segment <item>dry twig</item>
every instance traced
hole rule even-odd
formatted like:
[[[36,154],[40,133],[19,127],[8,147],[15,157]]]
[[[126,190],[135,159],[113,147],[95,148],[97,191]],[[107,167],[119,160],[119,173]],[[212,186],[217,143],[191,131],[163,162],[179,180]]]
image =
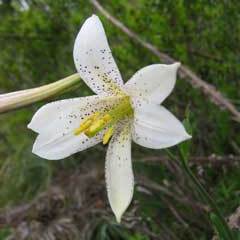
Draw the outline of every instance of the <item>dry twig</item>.
[[[210,210],[208,206],[204,205],[201,203],[194,201],[186,196],[179,196],[175,193],[169,190],[169,188],[167,188],[143,176],[137,178],[137,184],[138,184],[143,187],[144,187],[148,190],[149,189],[158,192],[160,192],[173,199],[179,202],[187,205],[192,207],[194,209],[202,211],[209,212]]]
[[[220,156],[213,154],[209,156],[191,156],[189,160],[190,164],[201,165],[205,165],[210,164],[216,166],[223,166],[221,165],[228,166],[239,165],[240,163],[240,156],[228,155],[224,156]],[[136,161],[142,162],[151,163],[165,162],[169,160],[169,158],[164,156],[149,156],[151,157],[146,157]]]

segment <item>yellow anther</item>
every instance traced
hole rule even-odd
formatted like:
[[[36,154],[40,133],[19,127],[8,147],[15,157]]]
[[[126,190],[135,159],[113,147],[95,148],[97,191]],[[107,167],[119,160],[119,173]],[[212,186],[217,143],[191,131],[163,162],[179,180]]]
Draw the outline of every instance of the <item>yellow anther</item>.
[[[100,130],[105,123],[106,122],[102,119],[99,119],[97,120],[89,127],[88,132],[91,133],[96,131],[96,132]]]
[[[98,119],[92,123],[90,127],[84,132],[88,137],[92,137],[93,136],[104,128],[112,121],[112,117],[108,114],[105,114],[104,116],[99,119]]]
[[[103,142],[104,144],[108,143],[108,142],[112,135],[114,130],[111,126],[112,126],[117,122],[127,117],[129,117],[133,116],[133,110],[131,104],[130,98],[127,96],[123,96],[117,100],[115,104],[109,109],[107,113],[101,112],[97,112],[93,114],[84,120],[77,129],[74,130],[74,134],[77,135],[83,133],[89,138],[93,137],[104,129],[109,128],[106,132],[103,138]]]
[[[74,132],[75,135],[78,135],[82,133],[90,127],[91,125],[97,118],[100,114],[101,113],[97,112],[95,113],[83,120],[80,125],[79,128],[75,129]]]
[[[106,122],[110,122],[108,121],[112,120],[112,117],[108,114],[106,114],[103,116],[103,120]]]
[[[89,119],[85,121],[83,121],[85,122],[80,124],[82,125],[78,126],[80,127],[74,130],[74,134],[77,135],[81,134],[83,132],[91,125],[92,121],[93,120]]]
[[[91,116],[93,121],[94,121],[100,116],[100,112],[96,112]]]
[[[113,134],[114,130],[114,127],[112,126],[110,126],[107,130],[103,137],[103,143],[104,145],[108,143]]]

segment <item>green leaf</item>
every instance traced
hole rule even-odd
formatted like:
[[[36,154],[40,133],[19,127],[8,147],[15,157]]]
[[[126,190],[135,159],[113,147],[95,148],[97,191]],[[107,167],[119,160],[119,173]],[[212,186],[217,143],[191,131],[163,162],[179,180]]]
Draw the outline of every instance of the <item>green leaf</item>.
[[[0,229],[0,240],[5,240],[7,236],[8,237],[9,236],[11,231],[10,230],[9,228],[2,228],[4,229]]]
[[[212,223],[214,226],[216,232],[219,238],[219,240],[225,240],[229,239],[227,232],[225,230],[224,226],[222,224],[220,219],[213,213],[211,215],[210,213],[210,218]]]

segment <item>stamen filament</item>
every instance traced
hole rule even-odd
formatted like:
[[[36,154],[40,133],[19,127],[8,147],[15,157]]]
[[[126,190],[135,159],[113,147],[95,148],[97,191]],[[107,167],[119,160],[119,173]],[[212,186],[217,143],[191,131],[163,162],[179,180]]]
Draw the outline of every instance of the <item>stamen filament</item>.
[[[108,143],[113,134],[114,130],[114,126],[113,125],[109,127],[103,137],[103,143],[104,145]]]

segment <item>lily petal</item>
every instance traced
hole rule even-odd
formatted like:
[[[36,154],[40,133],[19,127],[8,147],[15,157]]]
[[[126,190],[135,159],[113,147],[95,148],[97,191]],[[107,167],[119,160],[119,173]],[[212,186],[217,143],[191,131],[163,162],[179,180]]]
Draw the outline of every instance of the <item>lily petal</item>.
[[[171,93],[174,87],[176,80],[176,76],[177,70],[181,63],[175,63],[170,65],[160,64],[156,64],[145,67],[141,69],[136,73],[133,76],[125,85],[124,88],[127,93],[138,101],[143,100],[153,103],[159,104],[163,102],[166,97]]]
[[[79,127],[80,124],[84,118],[95,112],[104,112],[110,109],[116,101],[117,97],[114,101],[112,97],[102,98],[99,96],[89,96],[91,97],[86,97],[64,100],[54,102],[45,105],[36,112],[28,127],[39,133],[39,135],[36,140],[33,147],[33,153],[41,157],[52,160],[62,159],[92,146],[100,142],[102,138],[101,133],[92,138],[87,138],[84,134],[74,135],[74,130]]]
[[[91,96],[89,97],[84,97],[68,99],[60,100],[56,101],[46,104],[39,109],[34,115],[31,121],[28,125],[28,129],[29,128],[38,133],[46,131],[48,131],[48,129],[52,129],[52,126],[54,126],[54,129],[62,129],[63,127],[63,121],[67,120],[67,118],[71,118],[71,116],[67,116],[71,110],[76,109],[81,109],[85,107],[89,103],[93,104],[101,98],[98,96]],[[74,116],[72,120],[76,119],[76,124],[80,125],[79,124],[79,115],[78,117]],[[59,128],[56,124],[57,121],[59,124]]]
[[[98,134],[92,138],[88,138],[86,135],[82,134],[78,136],[74,136],[73,134],[69,133],[65,135],[58,135],[50,136],[46,132],[38,135],[33,146],[32,152],[42,158],[44,158],[50,160],[58,160],[63,159],[72,155],[80,151],[82,151],[95,145],[101,142],[102,140],[102,134]]]
[[[192,137],[186,132],[184,127],[180,121],[170,112],[162,106],[157,105],[153,104],[146,104],[136,108],[134,115],[134,121],[132,131],[132,136],[134,141],[138,144],[145,147],[154,149],[158,149],[170,147],[190,138]]]
[[[110,49],[108,43],[104,29],[100,20],[96,15],[94,15],[87,19],[80,30],[75,41],[73,53],[74,61],[77,69],[81,77],[85,82],[95,93],[100,94],[104,93],[109,95],[116,94],[120,91],[120,88],[123,84],[122,78],[117,66],[115,62]]]
[[[133,195],[134,183],[134,179],[132,170],[131,155],[131,140],[130,127],[129,123],[124,125],[118,125],[118,129],[116,129],[114,134],[109,144],[106,159],[106,181],[108,193],[108,198],[112,209],[115,215],[118,222],[120,222],[122,215],[125,211],[129,205],[132,199]]]

